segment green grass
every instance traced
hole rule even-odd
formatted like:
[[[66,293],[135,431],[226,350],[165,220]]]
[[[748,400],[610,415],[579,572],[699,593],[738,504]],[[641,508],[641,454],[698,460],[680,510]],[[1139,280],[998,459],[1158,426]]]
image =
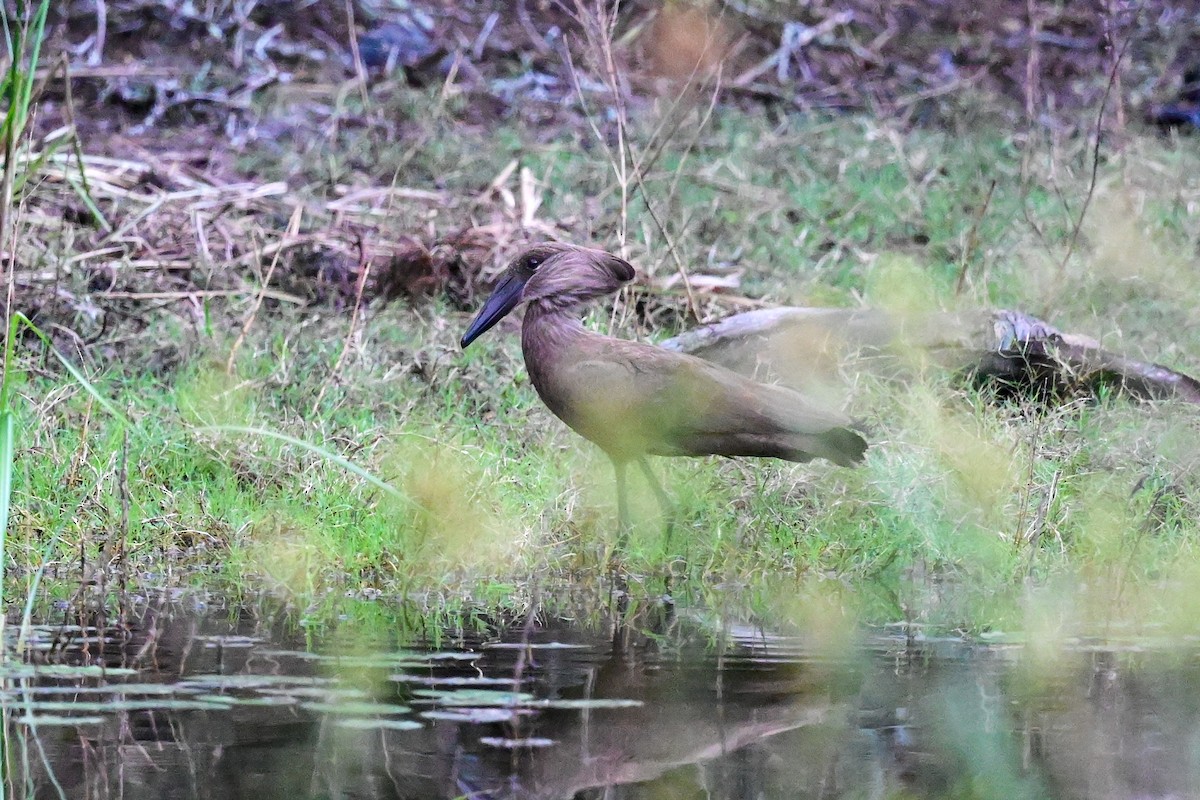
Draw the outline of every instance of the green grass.
[[[17,480],[14,557],[28,575],[44,556],[36,533],[67,521],[51,564],[68,573],[81,552],[95,559],[122,522],[122,495],[130,500],[126,571],[162,575],[165,563],[184,584],[273,589],[307,603],[324,596],[432,593],[501,608],[526,602],[530,588],[579,579],[595,581],[615,540],[610,468],[604,458],[549,417],[526,386],[511,383],[513,353],[485,351],[486,357],[451,354],[445,382],[393,377],[389,365],[357,366],[317,417],[308,412],[321,363],[280,383],[261,356],[235,379],[199,364],[165,384],[142,375],[111,375],[97,386],[136,422],[144,435],[132,438],[84,392],[44,378],[29,379],[22,389],[28,411],[18,423],[37,455],[24,454]],[[645,592],[660,590],[668,573],[680,598],[708,602],[720,591],[759,604],[763,586],[830,580],[872,595],[869,618],[880,623],[906,617],[940,627],[1008,627],[1018,622],[1027,582],[1101,573],[1114,591],[1153,582],[1189,562],[1195,535],[1195,486],[1179,485],[1167,462],[1127,449],[1132,436],[1148,449],[1180,433],[1144,409],[1118,400],[1041,415],[975,403],[962,391],[940,385],[907,407],[889,408],[875,424],[889,433],[860,471],[812,465],[689,459],[655,463],[680,503],[680,521],[669,544],[662,538],[652,498],[638,492],[639,527],[626,559]],[[218,434],[206,428],[215,418],[232,424],[268,427],[342,454],[398,488],[407,499],[397,500],[316,453],[269,438]],[[954,601],[936,608],[902,595],[915,587],[937,590]],[[1052,481],[1058,490],[1033,544],[1027,532]],[[373,325],[371,340],[386,350],[387,327]],[[885,403],[890,387],[874,387],[872,398]],[[291,351],[296,361],[307,360],[299,343]]]
[[[210,325],[204,339],[166,317],[153,323],[191,341],[192,359],[166,372],[149,367],[160,337],[145,334],[116,361],[88,368],[98,391],[137,424],[134,436],[66,374],[34,368],[38,353],[28,349],[20,395],[10,554],[19,581],[50,561],[48,593],[67,597],[79,588],[77,564],[96,560],[117,534],[123,541],[124,571],[135,578],[279,592],[307,607],[330,609],[378,591],[434,610],[523,608],[536,589],[551,597],[564,586],[598,597],[616,532],[611,470],[605,457],[550,416],[527,383],[516,337],[499,328],[465,354],[455,344],[467,318],[437,300],[417,307],[376,304],[337,379],[317,402],[342,346],[348,320],[341,314],[274,310],[258,318],[230,376],[222,370],[236,325]],[[1195,605],[1187,586],[1198,541],[1195,411],[1106,397],[1051,409],[988,402],[979,392],[934,374],[902,382],[856,381],[851,410],[869,421],[874,445],[863,469],[714,459],[658,460],[655,465],[679,503],[679,524],[668,543],[649,492],[635,482],[637,530],[623,558],[638,597],[669,592],[686,603],[738,605],[775,620],[826,596],[872,623],[904,621],[944,630],[1009,630],[1042,624],[1043,601],[1063,605],[1069,631],[1124,622],[1180,624],[1171,605]],[[906,131],[863,119],[768,121],[731,110],[718,112],[685,161],[682,142],[669,146],[646,189],[693,273],[706,273],[710,257],[742,270],[742,292],[780,302],[917,309],[999,306],[1032,311],[1119,349],[1187,367],[1200,347],[1190,264],[1200,235],[1187,220],[1199,172],[1192,150],[1162,139],[1134,139],[1105,163],[1078,248],[1062,263],[1091,170],[1083,143],[1056,148],[1000,130]],[[511,158],[519,158],[543,183],[542,220],[560,221],[568,238],[612,247],[617,208],[607,163],[575,142],[512,126],[489,132],[456,132],[448,118],[434,117],[416,146],[365,137],[256,157],[247,167],[263,175],[293,175],[316,195],[331,181],[382,183],[421,186],[434,179],[452,196],[475,197]],[[619,336],[661,338],[683,323],[683,296],[640,288],[616,317]],[[663,238],[639,199],[629,208],[630,253],[651,280],[672,274]],[[212,427],[247,426],[294,437],[350,461],[396,489],[391,495],[314,449]],[[380,234],[411,233],[419,210],[399,207]],[[605,329],[610,316],[600,309],[590,323]],[[978,244],[967,253],[968,232],[976,223]],[[965,293],[954,294],[965,263]],[[48,553],[46,531],[60,532]],[[646,117],[634,139],[654,127]]]

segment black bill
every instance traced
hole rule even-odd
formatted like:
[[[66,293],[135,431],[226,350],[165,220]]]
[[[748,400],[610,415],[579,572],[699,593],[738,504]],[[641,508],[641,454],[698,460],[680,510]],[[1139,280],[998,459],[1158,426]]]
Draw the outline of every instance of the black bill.
[[[507,275],[496,287],[472,322],[460,341],[461,347],[465,348],[480,336],[491,328],[510,312],[520,302],[526,281],[514,275]]]

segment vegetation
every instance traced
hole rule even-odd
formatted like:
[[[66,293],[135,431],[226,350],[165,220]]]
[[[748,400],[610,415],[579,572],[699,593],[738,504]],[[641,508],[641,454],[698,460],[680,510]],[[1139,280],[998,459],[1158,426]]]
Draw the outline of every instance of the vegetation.
[[[754,304],[877,305],[902,311],[990,306],[1026,309],[1132,354],[1187,369],[1200,346],[1194,298],[1196,153],[1175,140],[1129,129],[1103,140],[1098,163],[1087,135],[1068,139],[1012,126],[985,113],[989,97],[959,98],[955,126],[936,130],[857,115],[768,114],[694,97],[682,112],[665,103],[617,104],[624,150],[600,145],[586,125],[549,131],[521,117],[487,128],[463,126],[469,103],[444,87],[382,91],[354,114],[397,121],[406,135],[387,139],[350,126],[285,148],[249,147],[237,165],[242,174],[302,187],[264,209],[266,191],[228,200],[234,233],[253,268],[236,274],[207,249],[188,266],[206,278],[157,307],[137,306],[118,333],[90,330],[88,302],[148,302],[161,288],[122,274],[102,293],[97,270],[61,270],[58,299],[14,289],[8,313],[28,312],[80,375],[62,369],[39,339],[10,334],[2,420],[13,420],[6,596],[69,599],[121,587],[189,584],[281,593],[303,607],[326,608],[330,598],[403,598],[428,611],[519,608],[569,592],[604,598],[616,534],[611,474],[604,457],[552,418],[528,387],[516,337],[502,327],[466,354],[455,345],[495,259],[519,240],[554,236],[625,251],[643,273],[638,284],[588,321],[617,335],[655,339]],[[1056,626],[1075,632],[1113,624],[1184,624],[1179,608],[1193,605],[1193,552],[1200,541],[1195,410],[1173,403],[1143,404],[1119,396],[1079,397],[1054,405],[1005,400],[918,363],[896,381],[853,381],[848,407],[869,425],[873,446],[863,469],[713,459],[661,462],[681,515],[669,539],[648,493],[638,494],[638,529],[623,560],[636,601],[670,592],[679,603],[736,606],[786,620],[832,606],[873,623],[903,622],[973,632]],[[73,166],[45,158],[15,204],[21,255],[61,266],[77,251],[78,228],[47,225],[44,209],[81,195],[116,226],[160,236],[206,218],[207,208],[118,192],[120,166],[89,156]],[[468,263],[436,261],[434,250],[395,247],[372,281],[397,281],[407,300],[365,299],[362,271],[306,308],[294,303],[305,258],[319,260],[338,200],[365,186],[380,191],[376,205],[355,211],[359,236],[403,243],[433,229],[439,247],[456,240]],[[296,113],[284,88],[261,96],[262,113]],[[638,182],[629,177],[640,154],[662,150]],[[458,265],[449,279],[408,269],[432,263]],[[324,245],[344,261],[348,235],[338,230]],[[93,177],[89,192],[62,178],[74,167]]]
[[[212,331],[194,357],[164,375],[146,369],[155,340],[136,342],[120,361],[89,368],[97,390],[135,422],[129,431],[77,381],[48,365],[29,347],[15,405],[19,438],[10,552],[22,575],[33,575],[49,557],[52,573],[68,578],[81,553],[92,564],[119,546],[126,578],[228,581],[230,586],[279,588],[306,599],[328,592],[441,593],[471,602],[524,602],[530,587],[602,576],[615,539],[608,463],[541,408],[525,378],[516,338],[501,331],[472,353],[459,353],[454,343],[467,317],[436,303],[375,308],[344,355],[346,319],[284,310],[257,319],[226,372],[232,337]],[[1170,404],[1144,405],[1120,397],[1084,398],[1057,408],[988,402],[987,395],[929,371],[895,383],[856,386],[852,408],[869,420],[875,446],[862,470],[718,460],[663,463],[680,507],[681,523],[667,542],[648,498],[626,562],[642,592],[671,591],[699,599],[737,586],[755,597],[787,576],[867,586],[872,620],[904,618],[972,628],[1017,625],[1025,587],[1103,574],[1128,602],[1188,564],[1196,539],[1192,411]],[[715,209],[704,234],[677,240],[687,264],[711,247],[742,247],[739,266],[763,296],[798,302],[866,303],[944,307],[959,304],[1049,305],[1057,322],[1113,336],[1131,332],[1129,348],[1147,353],[1188,352],[1189,303],[1123,254],[1145,253],[1138,241],[1107,242],[1108,235],[1142,237],[1166,275],[1188,250],[1172,186],[1142,187],[1135,177],[1150,165],[1189,158],[1170,143],[1139,140],[1104,175],[1096,207],[1120,203],[1148,209],[1126,225],[1094,230],[1095,245],[1073,259],[1054,302],[1038,287],[1057,279],[1055,255],[1019,232],[1022,205],[1048,231],[1063,217],[1051,201],[1022,199],[1018,155],[986,134],[954,141],[913,131],[900,140],[928,164],[914,180],[898,176],[878,128],[858,120],[772,127],[731,112],[718,118],[695,157],[709,175],[738,175],[742,184],[792,199],[845,254],[821,260],[813,235],[784,239],[785,217],[697,182],[680,195],[682,209]],[[653,241],[630,245],[651,282],[592,321],[624,336],[648,335],[638,307],[669,308],[684,301],[654,290]],[[981,157],[1010,151],[990,172],[998,181],[970,268],[969,297],[954,296],[957,253],[978,209]],[[591,167],[558,157],[549,216],[589,184]],[[807,160],[803,178],[773,171],[772,153],[796,152],[803,141]],[[328,454],[337,453],[399,490],[392,494],[349,470]],[[911,242],[916,230],[929,239],[917,254],[909,243],[868,252],[870,242]],[[957,601],[931,606],[919,595],[935,587]],[[1116,303],[1097,306],[1098,284],[1122,291]],[[320,446],[321,451],[231,426],[268,431]],[[859,211],[830,219],[812,209],[821,204]],[[1107,275],[1085,270],[1099,253],[1108,253]],[[62,530],[57,547],[44,551],[45,531]],[[76,576],[55,585],[58,593],[78,591]],[[631,230],[643,229],[640,212],[630,209]]]

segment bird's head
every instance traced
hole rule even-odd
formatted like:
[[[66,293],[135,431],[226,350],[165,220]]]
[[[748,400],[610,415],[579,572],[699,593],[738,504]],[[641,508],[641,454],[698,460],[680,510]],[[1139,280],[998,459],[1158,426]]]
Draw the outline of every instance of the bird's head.
[[[636,276],[636,272],[628,262],[604,251],[560,243],[547,242],[530,247],[516,256],[506,268],[492,293],[471,323],[460,344],[464,348],[492,327],[522,302],[537,304],[547,309],[564,310],[573,308],[591,299],[612,293]]]

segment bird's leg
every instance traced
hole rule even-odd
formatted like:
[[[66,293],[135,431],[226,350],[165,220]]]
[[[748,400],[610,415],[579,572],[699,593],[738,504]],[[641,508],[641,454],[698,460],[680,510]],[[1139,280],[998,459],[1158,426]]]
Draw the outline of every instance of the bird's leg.
[[[617,550],[622,551],[626,548],[631,527],[628,510],[626,472],[627,461],[612,459],[616,480],[618,512],[618,539]]]
[[[665,531],[665,545],[669,548],[673,529],[675,512],[673,501],[657,479],[645,457],[638,457],[638,463],[652,490],[663,514]]]
[[[616,481],[618,509],[618,540],[615,550],[610,554],[609,563],[610,576],[612,580],[611,589],[616,595],[618,612],[622,617],[628,600],[626,576],[621,560],[627,547],[631,525],[628,512],[626,470],[627,462],[612,458]]]

